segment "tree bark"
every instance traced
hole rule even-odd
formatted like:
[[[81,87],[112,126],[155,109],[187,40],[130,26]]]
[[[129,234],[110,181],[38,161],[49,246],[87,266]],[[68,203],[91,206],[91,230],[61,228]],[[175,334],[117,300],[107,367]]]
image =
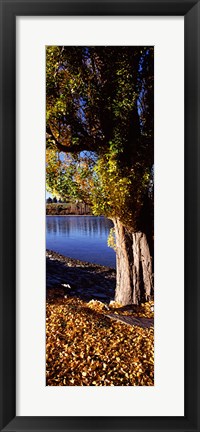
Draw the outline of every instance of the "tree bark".
[[[114,220],[115,233],[116,239],[116,249],[117,271],[117,277],[115,297],[116,301],[123,305],[132,304],[139,304],[144,301],[148,301],[152,297],[153,289],[152,260],[146,234],[142,232],[131,232],[118,220]]]

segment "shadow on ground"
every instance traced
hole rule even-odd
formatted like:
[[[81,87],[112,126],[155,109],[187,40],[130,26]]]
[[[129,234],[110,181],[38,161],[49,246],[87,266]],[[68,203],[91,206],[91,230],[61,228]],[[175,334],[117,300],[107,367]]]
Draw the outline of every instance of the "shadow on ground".
[[[56,288],[57,295],[59,296],[59,287],[60,289],[60,295],[75,296],[86,301],[97,300],[107,303],[114,299],[115,284],[116,284],[115,270],[105,267],[94,265],[90,263],[85,263],[64,257],[61,259],[59,255],[51,252],[47,254],[46,265],[46,280],[47,294],[49,288]]]

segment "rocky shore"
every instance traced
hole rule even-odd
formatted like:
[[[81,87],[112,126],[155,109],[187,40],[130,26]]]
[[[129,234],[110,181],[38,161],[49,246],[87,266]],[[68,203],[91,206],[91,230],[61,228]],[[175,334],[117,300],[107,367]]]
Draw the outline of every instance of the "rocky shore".
[[[87,304],[93,302],[94,307],[101,310],[110,319],[119,321],[132,326],[136,325],[140,327],[147,328],[153,327],[154,321],[152,309],[153,309],[153,301],[140,306],[131,305],[120,308],[118,304],[115,309],[114,303],[110,308],[110,304],[114,299],[116,280],[116,270],[111,268],[77,260],[70,258],[47,249],[46,254],[46,275],[47,301],[51,303],[56,300],[66,301],[71,298],[83,300]]]
[[[116,273],[115,269],[73,259],[64,256],[50,250],[46,250],[46,279],[47,293],[49,288],[60,288],[60,292],[66,296],[75,296],[86,301],[97,300],[107,303],[114,299],[114,295],[116,280]]]

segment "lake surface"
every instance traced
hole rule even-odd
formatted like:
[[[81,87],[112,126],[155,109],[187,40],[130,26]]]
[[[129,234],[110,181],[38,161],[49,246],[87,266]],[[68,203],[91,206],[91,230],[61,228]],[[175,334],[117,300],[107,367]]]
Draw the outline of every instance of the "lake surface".
[[[116,266],[116,256],[114,250],[107,246],[107,240],[110,230],[113,225],[111,221],[103,217],[87,216],[46,216],[46,247],[56,252],[68,257],[115,268]]]

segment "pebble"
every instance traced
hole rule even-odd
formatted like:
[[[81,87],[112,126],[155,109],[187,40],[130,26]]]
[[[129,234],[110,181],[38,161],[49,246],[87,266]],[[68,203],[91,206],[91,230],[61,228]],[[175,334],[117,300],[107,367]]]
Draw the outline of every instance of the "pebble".
[[[62,286],[67,288],[70,289],[71,289],[71,286],[68,284],[62,284]]]

